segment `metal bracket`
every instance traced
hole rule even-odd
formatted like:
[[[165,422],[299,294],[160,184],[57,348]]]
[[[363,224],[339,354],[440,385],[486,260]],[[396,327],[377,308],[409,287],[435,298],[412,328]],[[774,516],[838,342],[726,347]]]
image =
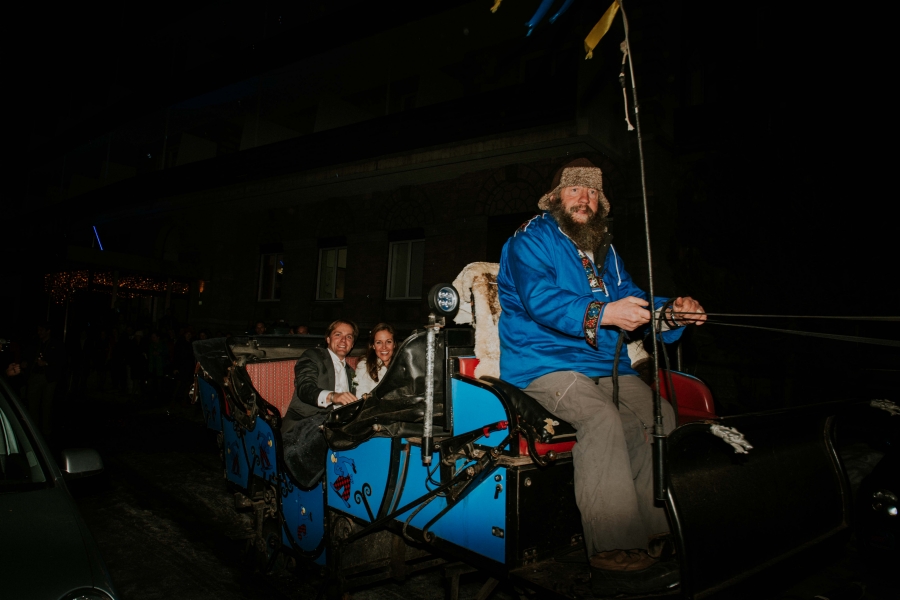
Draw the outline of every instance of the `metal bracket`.
[[[735,453],[746,454],[754,447],[745,439],[744,435],[734,428],[715,424],[710,425],[710,433],[720,438],[735,449]]]

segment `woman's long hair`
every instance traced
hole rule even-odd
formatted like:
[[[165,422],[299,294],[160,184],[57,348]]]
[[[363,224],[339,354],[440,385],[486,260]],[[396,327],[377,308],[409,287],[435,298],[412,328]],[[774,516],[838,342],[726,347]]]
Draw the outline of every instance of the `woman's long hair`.
[[[394,340],[396,345],[395,334],[393,327],[386,323],[378,323],[370,332],[366,357],[366,369],[369,376],[373,381],[378,382],[379,378],[378,371],[378,366],[379,360],[376,354],[374,345],[376,334],[382,331],[387,331]]]

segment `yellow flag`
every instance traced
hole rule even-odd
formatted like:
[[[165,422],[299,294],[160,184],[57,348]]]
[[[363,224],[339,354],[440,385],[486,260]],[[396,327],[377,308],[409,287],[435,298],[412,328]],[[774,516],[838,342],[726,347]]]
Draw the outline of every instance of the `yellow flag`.
[[[586,59],[591,59],[593,50],[602,38],[608,31],[614,18],[618,12],[619,6],[618,2],[614,1],[600,19],[590,32],[584,42],[585,48],[587,52]]]

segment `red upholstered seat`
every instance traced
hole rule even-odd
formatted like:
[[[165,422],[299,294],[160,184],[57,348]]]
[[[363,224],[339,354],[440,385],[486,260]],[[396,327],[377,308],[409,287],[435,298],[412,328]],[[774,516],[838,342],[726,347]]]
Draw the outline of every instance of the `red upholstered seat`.
[[[253,363],[246,364],[246,370],[254,387],[264,400],[278,409],[281,415],[285,416],[294,392],[294,368],[297,359],[288,360]],[[349,356],[344,360],[354,371],[361,357]]]
[[[290,360],[254,363],[246,364],[246,370],[251,379],[253,386],[264,400],[278,409],[281,415],[285,415],[294,392],[294,367],[297,359]]]
[[[712,394],[708,387],[700,380],[695,377],[678,372],[671,371],[672,386],[674,389],[678,407],[679,425],[694,421],[716,418],[715,409]],[[669,381],[665,371],[661,369],[659,375],[661,397],[668,399],[672,396],[669,392]]]

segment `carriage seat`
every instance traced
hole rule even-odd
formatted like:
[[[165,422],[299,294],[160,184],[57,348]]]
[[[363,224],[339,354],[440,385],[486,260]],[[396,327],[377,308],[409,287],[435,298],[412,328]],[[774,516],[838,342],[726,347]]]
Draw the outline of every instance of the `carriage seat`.
[[[294,367],[297,361],[293,358],[286,360],[268,361],[247,363],[245,367],[253,386],[261,398],[276,408],[282,417],[285,416],[294,393]],[[360,357],[348,356],[345,360],[350,367],[355,370]]]
[[[519,427],[526,430],[528,435],[519,435],[519,456],[529,455],[528,437],[532,438],[538,456],[544,456],[551,450],[557,453],[570,452],[576,441],[576,430],[572,425],[556,417],[530,396],[515,386],[498,378],[482,375],[481,380],[491,384],[517,418]]]
[[[674,397],[677,404],[678,418],[679,425],[695,421],[714,419],[718,419],[715,410],[712,394],[710,390],[700,379],[680,372],[672,371],[670,373]],[[660,387],[660,395],[671,403],[672,397],[669,388],[669,379],[664,370],[660,369],[659,375]]]
[[[496,391],[504,397],[506,404],[516,415],[519,426],[526,430],[528,435],[519,435],[518,453],[521,457],[529,455],[528,438],[532,438],[537,456],[544,456],[551,450],[557,453],[570,452],[575,442],[575,428],[553,415],[532,398],[511,384],[499,379],[500,346],[498,325],[501,312],[496,281],[499,270],[499,264],[478,262],[467,265],[454,280],[454,287],[460,291],[460,309],[453,321],[459,324],[472,324],[475,329],[475,359],[460,359],[460,368],[462,373],[479,379],[492,385]]]

